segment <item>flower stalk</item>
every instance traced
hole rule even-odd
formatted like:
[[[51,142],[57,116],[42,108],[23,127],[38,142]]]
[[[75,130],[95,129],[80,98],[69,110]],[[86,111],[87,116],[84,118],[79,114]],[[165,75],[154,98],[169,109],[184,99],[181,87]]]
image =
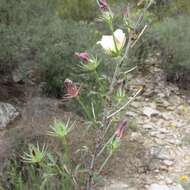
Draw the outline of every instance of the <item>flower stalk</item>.
[[[82,108],[84,112],[87,117],[87,119],[91,121],[92,119],[91,114],[90,116],[89,112],[84,104],[80,99],[78,96],[76,99],[79,104]]]

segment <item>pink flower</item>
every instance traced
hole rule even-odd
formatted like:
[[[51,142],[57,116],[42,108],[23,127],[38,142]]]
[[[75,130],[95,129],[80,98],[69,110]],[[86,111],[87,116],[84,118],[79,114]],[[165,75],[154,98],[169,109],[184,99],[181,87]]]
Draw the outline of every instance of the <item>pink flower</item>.
[[[76,84],[72,83],[74,82],[69,79],[66,79],[64,82],[65,87],[67,92],[67,94],[65,98],[68,99],[74,98],[78,96],[79,94],[80,88],[77,88]]]
[[[82,52],[80,53],[75,53],[76,56],[82,61],[86,63],[90,62],[89,61],[89,56],[87,52]]]
[[[103,11],[109,11],[109,6],[107,2],[107,0],[98,0],[98,4],[100,9]]]
[[[128,119],[126,118],[120,122],[119,123],[117,126],[117,128],[115,132],[116,137],[120,139],[123,137],[124,131],[128,124]]]

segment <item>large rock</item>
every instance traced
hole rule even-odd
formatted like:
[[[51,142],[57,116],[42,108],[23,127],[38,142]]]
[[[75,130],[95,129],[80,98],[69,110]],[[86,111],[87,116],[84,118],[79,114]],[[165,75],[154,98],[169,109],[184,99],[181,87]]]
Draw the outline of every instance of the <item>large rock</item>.
[[[0,102],[0,129],[6,128],[8,124],[14,120],[15,120],[15,119],[19,114],[19,112],[17,112],[16,108],[12,106],[12,105],[8,103],[4,103]]]

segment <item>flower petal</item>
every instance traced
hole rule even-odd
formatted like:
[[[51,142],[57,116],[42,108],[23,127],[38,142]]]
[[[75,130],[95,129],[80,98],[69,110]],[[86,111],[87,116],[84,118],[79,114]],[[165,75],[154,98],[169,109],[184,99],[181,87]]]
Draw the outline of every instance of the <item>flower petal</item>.
[[[126,41],[126,37],[125,34],[121,29],[117,29],[114,33],[114,35],[116,39],[116,44],[118,49],[121,50],[124,46]]]
[[[114,51],[115,51],[115,47],[113,39],[114,38],[110,35],[106,35],[102,36],[102,37],[101,41],[98,41],[97,44],[100,44],[105,50],[109,52]]]

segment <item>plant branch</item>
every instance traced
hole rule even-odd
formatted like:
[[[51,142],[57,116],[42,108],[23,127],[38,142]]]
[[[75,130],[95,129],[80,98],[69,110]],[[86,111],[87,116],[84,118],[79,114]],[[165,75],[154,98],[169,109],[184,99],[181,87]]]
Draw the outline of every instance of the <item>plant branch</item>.
[[[109,90],[109,93],[107,94],[111,95],[113,91],[114,87],[117,77],[118,74],[121,66],[123,64],[124,60],[128,58],[129,51],[132,41],[132,34],[130,31],[129,36],[128,42],[127,44],[124,55],[120,60],[121,61],[118,61],[115,69],[113,77],[111,83]]]
[[[92,154],[92,159],[90,165],[89,177],[87,183],[87,190],[91,190],[92,184],[93,174],[93,170],[96,156],[95,153],[93,156]]]
[[[128,106],[140,93],[143,89],[141,87],[132,98],[131,96],[131,99],[125,104],[117,110],[108,116],[107,115],[107,119],[109,119],[116,115],[117,114]]]
[[[98,171],[97,175],[99,175],[109,160],[113,154],[113,152],[110,152],[109,154],[103,163]]]
[[[145,6],[138,19],[134,28],[135,32],[136,31],[142,22],[145,14],[148,9],[149,9],[152,4],[153,4],[154,0],[150,0]]]
[[[141,37],[145,31],[147,29],[148,25],[145,25],[143,29],[141,31],[136,40],[132,43],[131,47],[132,49]]]
[[[98,157],[102,154],[106,147],[114,138],[115,136],[115,132],[110,138],[104,145],[100,151],[98,152],[97,157]]]

